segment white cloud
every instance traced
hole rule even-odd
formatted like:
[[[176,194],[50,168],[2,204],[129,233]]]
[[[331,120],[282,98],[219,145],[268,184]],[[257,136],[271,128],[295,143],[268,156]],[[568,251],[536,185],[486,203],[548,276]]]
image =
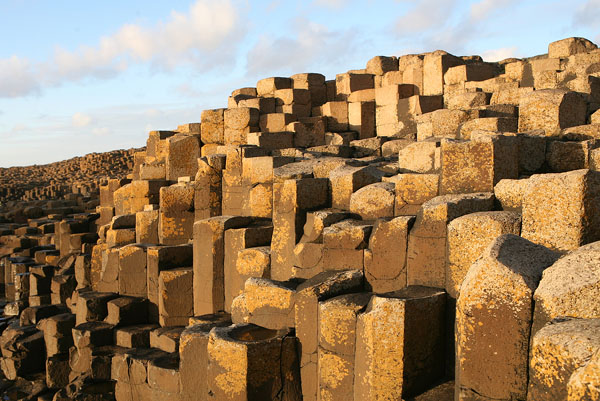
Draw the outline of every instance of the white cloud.
[[[107,127],[99,127],[92,129],[92,134],[98,136],[105,136],[109,135],[112,131]]]
[[[518,57],[518,49],[515,45],[514,47],[509,47],[489,50],[481,54],[481,57],[485,60],[483,61],[492,62],[500,61],[502,60],[515,57]]]
[[[412,47],[419,48],[419,43],[421,51],[431,51],[435,49],[442,49],[457,54],[468,51],[468,44],[489,34],[487,22],[505,12],[508,7],[516,4],[516,0],[480,0],[470,5],[454,0],[418,0],[412,9],[398,19],[396,23],[396,30],[405,40],[410,41]],[[400,0],[407,3],[407,0]]]
[[[316,5],[334,9],[338,9],[342,8],[346,5],[347,1],[348,0],[315,0],[314,3]]]
[[[161,115],[162,113],[163,115],[162,111],[156,108],[150,108],[143,112],[146,117],[156,117]]]
[[[17,97],[38,92],[40,88],[40,86],[32,70],[31,64],[28,60],[14,56],[4,59],[0,59],[0,97]]]
[[[81,128],[84,127],[88,126],[92,122],[92,118],[88,115],[83,113],[77,112],[72,117],[72,123],[73,127]]]
[[[577,8],[573,18],[573,26],[583,25],[591,27],[597,29],[599,28],[600,14],[600,0],[589,0]]]
[[[421,0],[416,2],[409,2],[415,6],[398,19],[396,25],[398,32],[405,34],[411,34],[423,32],[433,27],[440,27],[446,24],[449,15],[456,5],[456,0]]]
[[[185,82],[175,87],[175,91],[181,95],[186,97],[193,98],[197,98],[201,96],[202,92],[193,85],[187,82]]]
[[[471,5],[470,11],[470,15],[473,20],[477,21],[489,18],[493,14],[496,9],[500,8],[505,7],[516,1],[514,0],[482,0],[478,2]]]
[[[314,68],[316,64],[320,67],[333,64],[342,64],[351,60],[351,56],[355,54],[358,43],[356,32],[351,29],[344,31],[331,31],[325,26],[302,19],[298,19],[294,22],[295,34],[276,38],[266,35],[262,36],[251,50],[247,53],[247,69],[250,76],[257,76],[264,77],[270,74],[282,73],[289,74],[303,72],[310,66]]]
[[[73,51],[57,46],[51,59],[33,65],[27,60],[13,56],[7,59],[0,59],[0,97],[13,97],[26,95],[39,91],[41,87],[61,84],[68,81],[75,81],[87,78],[111,78],[125,70],[133,63],[149,63],[161,69],[172,69],[183,63],[194,64],[200,71],[220,67],[227,63],[233,63],[237,43],[244,37],[245,26],[231,0],[215,2],[208,0],[196,0],[187,13],[172,11],[167,21],[149,27],[133,24],[125,24],[114,34],[102,37],[95,46],[83,45]]]
[[[267,13],[271,13],[278,9],[281,5],[281,0],[273,0],[267,5],[266,9]]]

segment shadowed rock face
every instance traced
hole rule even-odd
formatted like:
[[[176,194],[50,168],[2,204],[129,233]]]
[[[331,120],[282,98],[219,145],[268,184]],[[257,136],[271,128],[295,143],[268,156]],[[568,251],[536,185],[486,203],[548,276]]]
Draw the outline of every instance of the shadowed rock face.
[[[329,80],[317,72],[261,79],[255,86],[233,90],[225,108],[199,111],[201,121],[182,125],[172,131],[150,131],[145,148],[94,154],[57,163],[0,170],[0,295],[4,296],[0,321],[0,368],[8,381],[0,383],[0,398],[22,399],[24,393],[40,400],[282,401],[451,400],[464,401],[599,400],[600,276],[599,271],[600,167],[600,49],[583,38],[569,38],[550,44],[548,55],[486,63],[478,56],[458,57],[443,51],[369,60],[365,69],[344,72]]]

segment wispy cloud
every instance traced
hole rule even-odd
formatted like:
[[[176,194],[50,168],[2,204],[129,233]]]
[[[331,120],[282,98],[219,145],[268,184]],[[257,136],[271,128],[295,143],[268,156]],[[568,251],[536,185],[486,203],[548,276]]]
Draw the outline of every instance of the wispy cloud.
[[[39,92],[40,88],[39,78],[33,73],[31,62],[27,59],[21,58],[14,55],[5,59],[0,59],[0,97],[16,97]]]
[[[415,2],[408,2],[414,5],[408,12],[399,18],[396,23],[396,28],[399,33],[404,34],[417,34],[428,30],[433,27],[441,27],[445,25],[451,10],[455,8],[457,0],[420,0]]]
[[[592,27],[593,28],[600,29],[600,0],[588,0],[578,7],[573,17],[573,26],[583,25]]]
[[[472,4],[470,8],[470,14],[471,20],[475,22],[479,20],[488,19],[497,9],[509,6],[516,1],[514,0],[482,0]]]
[[[156,68],[169,70],[186,63],[192,64],[202,71],[220,67],[235,60],[236,45],[243,37],[245,31],[244,24],[231,0],[215,2],[207,0],[197,0],[186,13],[173,11],[166,22],[160,22],[151,28],[133,24],[126,24],[112,34],[101,38],[96,45],[83,45],[73,51],[57,46],[52,57],[48,60],[35,62],[15,56],[5,59],[0,59],[0,97],[16,97],[39,92],[43,87],[60,85],[65,82],[76,81],[87,78],[111,78],[126,70],[131,64],[150,63]]]
[[[72,117],[72,123],[73,127],[80,128],[88,126],[92,122],[92,118],[88,115],[80,112],[76,112]]]
[[[467,7],[464,3],[454,0],[419,0],[414,2],[408,2],[414,6],[396,21],[396,33],[405,37],[410,37],[412,41],[412,46],[416,48],[415,43],[420,43],[423,51],[430,51],[436,49],[442,49],[459,53],[466,51],[469,43],[481,37],[486,31],[486,22],[502,10],[516,4],[516,0],[480,0]],[[399,0],[405,2],[409,0]]]
[[[331,30],[325,26],[300,18],[294,20],[293,27],[294,31],[291,35],[274,38],[266,35],[261,36],[255,45],[247,54],[247,72],[251,76],[280,73],[291,73],[304,72],[308,67],[317,64],[321,66],[348,61],[358,45],[360,39],[356,32],[351,29],[340,31]]]
[[[316,0],[312,3],[317,6],[322,6],[327,8],[336,9],[340,9],[344,7],[348,2],[347,0]]]
[[[92,129],[92,134],[96,136],[105,136],[109,135],[112,131],[107,127],[99,127]]]

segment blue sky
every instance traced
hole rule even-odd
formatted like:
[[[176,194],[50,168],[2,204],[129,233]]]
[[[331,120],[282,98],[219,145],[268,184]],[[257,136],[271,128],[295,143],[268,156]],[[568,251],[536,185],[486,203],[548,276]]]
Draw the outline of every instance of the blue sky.
[[[0,0],[0,167],[46,163],[92,152],[143,146],[150,129],[175,129],[178,124],[199,121],[202,109],[226,106],[227,96],[236,88],[255,85],[258,79],[271,76],[286,76],[301,72],[320,72],[333,79],[336,73],[364,67],[368,59],[376,55],[398,55],[442,49],[457,55],[480,55],[489,61],[512,57],[525,57],[546,53],[548,43],[568,36],[582,36],[600,44],[600,0],[541,1],[489,0],[391,0],[219,1],[197,0],[148,1]]]

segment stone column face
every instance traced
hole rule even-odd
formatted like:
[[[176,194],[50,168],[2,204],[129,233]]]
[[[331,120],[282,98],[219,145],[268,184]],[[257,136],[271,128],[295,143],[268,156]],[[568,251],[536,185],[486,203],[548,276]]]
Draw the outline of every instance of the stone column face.
[[[319,388],[318,399],[325,400],[353,400],[354,364],[354,358],[356,342],[356,334],[357,316],[367,305],[371,297],[371,293],[359,293],[339,296],[319,303],[319,317],[318,376]]]
[[[318,355],[318,308],[319,302],[340,295],[362,291],[363,285],[363,273],[359,270],[350,270],[346,271],[329,271],[321,273],[306,281],[296,288],[295,319],[296,335],[300,343],[301,351],[301,364],[302,392],[304,400],[317,400],[318,388],[318,369],[317,365]]]
[[[272,258],[271,263],[271,278],[280,281],[285,281],[292,278],[294,251],[296,244],[300,239],[306,218],[306,212],[326,206],[328,201],[328,179],[305,178],[297,180],[288,180],[274,183],[273,196],[274,201],[273,210],[273,235],[271,245]]]
[[[477,193],[476,194],[446,195],[436,197],[424,203],[416,218],[415,224],[409,233],[407,255],[407,277],[408,285],[422,285],[443,288],[446,280],[446,252],[447,224],[454,219],[469,213],[491,210],[493,206],[493,193]]]
[[[567,252],[594,241],[600,240],[600,212],[600,172],[588,170],[577,170],[564,173],[536,175],[531,177],[523,197],[523,214],[522,236],[532,241],[562,252]]]
[[[600,319],[572,319],[566,318],[556,320],[542,328],[533,336],[531,346],[531,353],[529,365],[529,376],[528,399],[544,401],[569,399],[569,385],[570,379],[576,370],[585,366],[600,348]],[[580,398],[585,400],[594,398]]]
[[[511,234],[505,234],[494,240],[470,269],[461,287],[456,310],[456,371],[457,395],[459,400],[470,400],[477,395],[487,399],[510,400],[515,396],[520,399],[525,399],[527,391],[527,366],[533,307],[533,293],[541,278],[542,271],[558,259],[558,254],[546,248]],[[494,374],[481,374],[494,371]]]
[[[445,295],[442,291],[428,287],[410,286],[404,289],[383,295],[374,295],[365,311],[358,316],[356,331],[356,346],[354,374],[354,399],[400,399],[423,391],[434,381],[441,377],[444,371],[444,333]]]
[[[182,398],[187,401],[196,400],[206,401],[209,399],[208,386],[208,353],[207,349],[210,330],[215,327],[224,327],[230,325],[231,321],[229,315],[225,314],[217,314],[213,315],[205,315],[201,316],[202,322],[198,322],[188,327],[181,333],[179,349],[180,357],[180,370],[182,389]]]
[[[533,320],[532,336],[549,322],[554,319],[566,316],[578,318],[600,318],[598,307],[598,290],[600,286],[600,242],[594,242],[569,253],[545,270],[539,285],[534,294],[535,307]]]
[[[220,216],[198,221],[194,225],[193,258],[193,272],[194,312],[195,316],[214,313],[224,310],[224,256],[225,252],[224,241],[224,234],[226,229],[242,227],[249,224],[251,219],[246,217],[232,216]]]

